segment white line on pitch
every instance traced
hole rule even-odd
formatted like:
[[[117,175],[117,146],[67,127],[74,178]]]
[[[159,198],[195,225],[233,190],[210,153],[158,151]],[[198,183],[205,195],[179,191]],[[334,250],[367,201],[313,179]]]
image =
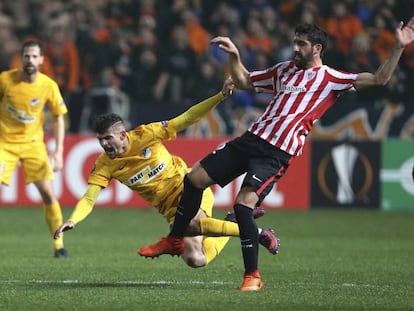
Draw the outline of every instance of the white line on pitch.
[[[113,282],[109,281],[93,281],[67,280],[26,280],[28,281],[22,280],[0,280],[0,283],[8,283],[12,284],[21,283],[47,284],[90,284],[94,283],[98,284],[119,285],[161,285],[184,284],[196,284],[203,285],[210,284],[217,285],[236,284],[232,282],[218,281],[207,282],[196,280],[186,282],[168,281],[164,280],[156,281],[117,281]]]

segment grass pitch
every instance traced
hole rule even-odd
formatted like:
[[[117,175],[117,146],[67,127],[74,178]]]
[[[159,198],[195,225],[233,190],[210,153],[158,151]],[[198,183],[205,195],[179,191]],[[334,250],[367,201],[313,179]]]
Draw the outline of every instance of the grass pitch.
[[[271,211],[258,221],[259,226],[275,228],[281,240],[281,247],[278,256],[272,256],[261,246],[259,264],[265,288],[259,292],[244,293],[239,291],[243,270],[243,264],[238,238],[232,238],[224,250],[211,264],[204,268],[194,269],[187,267],[179,257],[163,256],[153,260],[142,258],[136,255],[136,248],[155,241],[167,232],[168,226],[155,210],[97,209],[73,230],[65,233],[65,245],[72,257],[66,259],[56,259],[52,257],[51,245],[41,208],[0,208],[0,310],[226,310],[414,310],[414,214],[358,210],[316,210],[308,212]],[[216,216],[221,218],[225,216],[225,211],[216,211]],[[71,209],[64,209],[65,216],[70,215]]]

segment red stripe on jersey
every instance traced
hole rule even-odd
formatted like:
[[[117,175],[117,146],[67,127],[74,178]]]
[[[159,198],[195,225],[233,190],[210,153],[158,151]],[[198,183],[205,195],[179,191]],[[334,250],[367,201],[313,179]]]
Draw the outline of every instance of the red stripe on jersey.
[[[304,92],[303,92],[299,94],[299,95],[291,105],[288,112],[287,111],[287,115],[294,115],[298,108],[298,106],[302,101],[304,94]],[[274,137],[275,133],[280,129],[281,125],[281,123],[285,121],[281,118],[275,125],[269,136],[269,138]],[[299,86],[300,83],[302,83],[304,77],[305,71],[304,71],[300,73],[294,86]],[[311,82],[309,81],[307,85],[305,87],[307,90],[309,87]],[[285,97],[288,99],[292,96],[289,95]],[[284,136],[282,133],[282,137],[286,136],[286,133]],[[283,106],[285,106],[285,103],[282,103]]]
[[[319,95],[316,91],[312,96],[308,103],[311,105],[310,109],[308,114],[303,116],[303,119],[296,118],[296,123],[302,122],[305,128],[300,129],[300,132],[295,133],[292,135],[303,136],[307,136],[311,130],[313,125],[314,120],[317,120],[330,106],[334,104],[335,98],[329,100],[330,95],[319,103],[318,105],[312,104],[317,102]],[[293,146],[295,140],[290,139],[286,150],[292,150],[295,154],[300,153],[304,145],[305,141],[300,139],[297,140],[298,146]],[[325,89],[328,82],[325,78],[320,85],[321,89]]]
[[[299,69],[295,66],[293,61],[276,64],[273,68],[263,71],[251,73],[251,80],[256,89],[267,87],[272,80],[275,96],[262,115],[255,123],[250,126],[249,131],[288,153],[293,155],[300,154],[304,144],[306,136],[309,134],[314,122],[322,116],[334,103],[339,93],[351,89],[352,85],[358,75],[339,71],[326,66],[304,70]]]
[[[261,119],[266,119],[268,120],[262,129],[263,131],[258,131],[257,135],[263,138],[262,136],[265,129],[269,126],[272,121],[271,115],[278,115],[282,112],[283,106],[284,105],[279,105],[278,109],[274,112],[273,111],[275,108],[275,104],[280,101],[284,100],[279,98],[285,95],[282,94],[284,93],[278,92],[277,87],[276,80],[277,82],[277,77],[282,76],[283,76],[288,73],[287,72],[293,68],[294,63],[293,62],[290,65],[280,69],[282,70],[280,74],[276,76],[277,72],[275,72],[274,87],[275,96],[274,98],[270,103],[268,107],[265,111]],[[251,130],[252,132],[256,131],[259,124],[260,123],[256,122]],[[293,75],[289,77],[287,79],[288,83],[293,77]],[[279,69],[280,66],[275,67]]]

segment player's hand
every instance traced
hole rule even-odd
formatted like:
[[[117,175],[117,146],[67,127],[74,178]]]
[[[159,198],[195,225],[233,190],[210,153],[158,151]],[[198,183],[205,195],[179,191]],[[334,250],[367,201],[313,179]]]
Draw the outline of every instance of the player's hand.
[[[409,44],[413,41],[414,41],[414,17],[412,17],[405,26],[403,22],[400,22],[396,30],[396,36],[397,44],[402,48],[403,48]]]
[[[230,38],[218,36],[218,37],[213,38],[210,42],[214,44],[218,44],[219,48],[225,52],[229,54],[231,54],[235,56],[239,56],[239,52],[237,48]]]
[[[52,157],[52,161],[53,169],[54,172],[61,171],[63,167],[63,153],[61,152],[55,152]]]
[[[73,221],[68,221],[59,226],[58,229],[55,231],[53,239],[58,239],[62,233],[62,232],[73,229],[75,225]]]
[[[222,91],[221,91],[224,96],[227,97],[232,95],[234,87],[235,87],[233,82],[231,78],[229,77],[224,81]]]

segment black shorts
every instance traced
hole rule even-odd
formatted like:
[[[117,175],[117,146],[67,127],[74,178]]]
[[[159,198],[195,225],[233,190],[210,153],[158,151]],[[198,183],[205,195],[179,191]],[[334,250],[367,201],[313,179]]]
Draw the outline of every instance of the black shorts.
[[[273,186],[285,173],[292,159],[291,155],[279,149],[257,136],[249,132],[245,132],[244,134],[220,146],[210,154],[199,162],[215,183],[223,187],[242,174],[247,173],[243,181],[242,186],[251,186],[258,196],[259,200],[257,204],[258,207],[271,190]]]

